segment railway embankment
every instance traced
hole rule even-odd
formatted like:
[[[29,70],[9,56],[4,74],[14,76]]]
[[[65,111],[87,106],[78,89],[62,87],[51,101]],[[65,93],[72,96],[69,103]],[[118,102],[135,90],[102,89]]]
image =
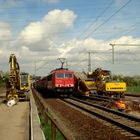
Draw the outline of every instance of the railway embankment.
[[[46,119],[46,121],[47,123],[49,118],[50,119],[52,123],[52,127],[55,128],[55,132],[57,128],[58,129],[61,131],[65,138],[70,139],[78,139],[83,140],[88,139],[105,140],[109,140],[113,139],[117,140],[134,139],[140,139],[137,136],[128,132],[122,128],[120,128],[116,125],[109,122],[95,115],[92,115],[84,111],[66,103],[65,103],[59,99],[55,98],[43,98],[40,93],[39,93],[34,90],[33,89],[34,93],[35,99],[36,102],[40,113],[42,113]],[[54,132],[53,135],[55,135]]]

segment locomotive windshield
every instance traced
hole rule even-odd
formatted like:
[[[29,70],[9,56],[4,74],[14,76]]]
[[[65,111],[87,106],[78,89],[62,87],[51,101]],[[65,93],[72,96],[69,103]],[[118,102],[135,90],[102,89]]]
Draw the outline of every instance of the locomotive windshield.
[[[57,73],[56,76],[58,78],[72,78],[72,74],[70,73]]]
[[[66,73],[65,76],[65,78],[72,78],[72,74],[70,73]]]
[[[62,73],[57,73],[56,76],[58,78],[64,78],[64,74]]]

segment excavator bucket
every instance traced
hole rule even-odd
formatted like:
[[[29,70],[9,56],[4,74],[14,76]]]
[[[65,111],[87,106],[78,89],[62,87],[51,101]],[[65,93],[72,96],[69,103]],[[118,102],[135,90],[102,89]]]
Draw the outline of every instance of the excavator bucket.
[[[76,86],[77,84],[76,89],[78,93],[76,94],[85,95],[83,96],[88,96],[92,95],[93,91],[93,89],[94,91],[96,87],[95,86],[95,82],[91,79],[87,78],[87,75],[85,73],[79,72],[75,72],[76,82],[77,83]]]

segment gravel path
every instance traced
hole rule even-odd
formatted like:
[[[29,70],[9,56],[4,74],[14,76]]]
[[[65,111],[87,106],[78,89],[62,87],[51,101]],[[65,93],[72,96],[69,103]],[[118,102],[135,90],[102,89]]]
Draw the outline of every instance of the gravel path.
[[[1,103],[0,106],[0,140],[29,140],[29,108],[29,102],[19,102],[18,104],[13,106],[14,107],[8,107],[5,103]]]

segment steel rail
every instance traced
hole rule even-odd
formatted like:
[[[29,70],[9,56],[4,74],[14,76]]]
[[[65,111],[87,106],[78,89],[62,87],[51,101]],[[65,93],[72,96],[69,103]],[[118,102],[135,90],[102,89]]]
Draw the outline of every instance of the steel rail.
[[[124,130],[125,130],[131,133],[132,134],[137,135],[135,136],[140,136],[140,130],[135,128],[131,126],[126,125],[120,122],[118,122],[118,120],[113,119],[105,116],[105,115],[100,113],[96,111],[92,111],[88,109],[76,104],[69,101],[65,99],[63,99],[61,100],[76,107],[82,110],[83,110],[88,113],[92,115],[94,115],[102,119],[115,125],[123,129]],[[84,103],[82,100],[82,102],[80,101],[77,102]]]
[[[133,94],[129,93],[125,93],[125,96],[138,97],[140,97],[140,93],[135,93]]]
[[[84,103],[84,104],[92,106],[97,108],[108,112],[111,113],[115,114],[120,116],[131,120],[136,122],[140,122],[140,117],[138,117],[131,115],[118,111],[104,107],[96,104],[89,103],[89,102],[78,99],[71,97],[70,99],[80,102]]]
[[[111,101],[119,100],[121,98],[111,98],[103,96],[83,96],[85,95],[81,96],[85,99],[90,99],[91,100],[96,99],[96,100],[108,102]]]
[[[118,100],[122,98],[112,97],[104,96],[100,95],[96,95],[94,96],[99,98],[100,98],[108,100],[106,99]],[[93,96],[89,96],[92,98],[95,97]]]

